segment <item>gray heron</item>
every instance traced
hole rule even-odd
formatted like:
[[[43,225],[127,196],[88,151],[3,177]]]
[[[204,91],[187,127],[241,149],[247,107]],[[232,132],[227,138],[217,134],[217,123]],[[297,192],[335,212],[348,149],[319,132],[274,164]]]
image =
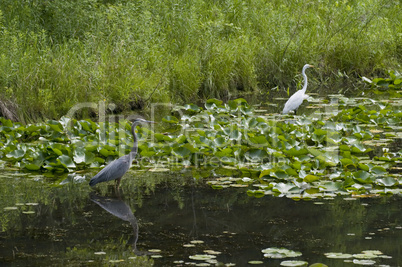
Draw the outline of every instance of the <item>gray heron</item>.
[[[99,183],[109,181],[116,180],[117,184],[116,185],[119,189],[120,182],[123,175],[128,171],[131,166],[132,162],[136,155],[138,150],[138,140],[137,136],[135,132],[135,128],[142,123],[155,123],[155,122],[137,118],[133,121],[131,131],[133,136],[134,142],[133,146],[130,153],[119,158],[115,160],[110,163],[103,169],[92,178],[89,183],[90,186],[94,186]]]

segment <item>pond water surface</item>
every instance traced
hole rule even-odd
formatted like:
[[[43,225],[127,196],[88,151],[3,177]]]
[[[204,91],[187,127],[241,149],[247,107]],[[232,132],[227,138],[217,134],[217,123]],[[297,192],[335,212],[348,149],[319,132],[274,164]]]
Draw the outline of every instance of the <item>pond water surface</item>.
[[[158,173],[132,171],[124,178],[121,191],[115,191],[112,185],[103,185],[92,191],[86,183],[91,175],[48,177],[40,175],[35,176],[13,172],[2,172],[0,180],[2,207],[0,211],[2,231],[0,235],[0,264],[6,266],[87,265],[147,265],[164,266],[213,265],[217,262],[230,265],[245,266],[251,261],[261,261],[264,266],[279,266],[282,261],[302,260],[312,264],[318,262],[331,266],[351,266],[355,263],[370,263],[376,266],[400,266],[402,259],[401,241],[402,237],[402,198],[398,196],[371,198],[345,198],[339,197],[308,201],[297,201],[287,198],[268,196],[257,198],[247,196],[246,191],[237,189],[214,190],[203,181],[196,181],[186,172],[181,174],[164,172]],[[264,257],[264,248],[282,248],[303,253],[301,256],[278,259]],[[353,254],[349,259],[329,259],[325,254],[331,252]],[[374,250],[379,254],[377,258],[362,259],[362,251]],[[204,255],[202,259],[197,260],[196,255]]]
[[[352,266],[361,265],[384,266],[402,266],[402,198],[400,194],[388,195],[385,188],[381,194],[363,194],[339,196],[328,194],[320,198],[297,201],[288,197],[268,195],[258,198],[247,195],[248,188],[227,188],[218,191],[207,184],[207,179],[219,178],[219,170],[206,170],[187,168],[173,172],[166,169],[154,169],[154,172],[131,169],[124,178],[120,190],[116,191],[112,184],[100,184],[95,190],[88,187],[88,181],[97,171],[70,174],[44,173],[39,172],[25,173],[2,165],[0,175],[0,266],[97,266],[101,265],[132,266],[245,266],[258,263],[263,266],[301,266],[302,262],[308,265],[322,263],[328,266]],[[392,128],[396,137],[385,144],[390,151],[399,151],[401,147],[401,125]],[[308,113],[312,107],[321,108],[322,99],[313,99],[309,105],[303,105],[300,112]],[[339,96],[333,96],[327,101],[328,107],[323,111],[334,113],[330,105],[338,103]],[[276,103],[258,112],[273,114],[279,111]],[[352,105],[371,101],[354,99]],[[400,99],[391,100],[393,106],[400,106]],[[399,162],[391,172],[400,173]],[[311,116],[325,116],[324,112]],[[367,143],[377,149],[376,144]],[[267,251],[282,252],[271,254]]]

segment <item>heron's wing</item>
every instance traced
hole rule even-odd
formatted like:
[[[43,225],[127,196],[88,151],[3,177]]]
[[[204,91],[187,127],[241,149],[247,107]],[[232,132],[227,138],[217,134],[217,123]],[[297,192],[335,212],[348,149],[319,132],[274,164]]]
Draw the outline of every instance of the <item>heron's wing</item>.
[[[98,183],[103,182],[110,181],[112,180],[121,178],[127,171],[130,167],[131,163],[130,160],[131,160],[129,155],[125,155],[125,156],[113,161],[110,163],[103,169],[91,179],[89,184],[92,186]]]

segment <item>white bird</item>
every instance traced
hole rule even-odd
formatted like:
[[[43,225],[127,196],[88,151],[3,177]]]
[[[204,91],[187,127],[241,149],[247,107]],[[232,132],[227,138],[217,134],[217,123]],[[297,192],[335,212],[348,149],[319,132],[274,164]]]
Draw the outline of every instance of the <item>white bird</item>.
[[[303,66],[302,73],[302,74],[304,78],[304,85],[302,89],[294,93],[288,100],[285,104],[282,114],[286,114],[290,111],[294,111],[296,113],[297,110],[299,106],[303,103],[304,99],[308,99],[308,95],[305,94],[307,87],[308,82],[307,81],[307,77],[305,73],[306,68],[314,67],[313,65],[307,64]]]

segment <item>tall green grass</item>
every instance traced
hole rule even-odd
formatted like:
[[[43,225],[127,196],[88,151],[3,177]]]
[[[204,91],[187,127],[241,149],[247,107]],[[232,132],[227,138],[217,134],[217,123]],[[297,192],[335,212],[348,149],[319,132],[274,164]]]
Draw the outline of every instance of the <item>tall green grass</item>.
[[[182,102],[214,97],[222,97],[237,90],[248,91],[264,90],[277,86],[284,89],[296,85],[300,68],[306,63],[316,64],[320,69],[312,74],[315,84],[328,83],[337,79],[339,71],[346,73],[352,78],[382,74],[391,69],[401,70],[402,50],[401,2],[385,0],[298,1],[294,0],[282,1],[197,0],[189,1],[176,0],[160,1],[87,0],[77,1],[1,0],[0,6],[0,101],[6,104],[8,99],[17,106],[19,120],[36,120],[61,117],[76,103],[106,101],[115,103],[120,110],[139,108],[152,102]]]

